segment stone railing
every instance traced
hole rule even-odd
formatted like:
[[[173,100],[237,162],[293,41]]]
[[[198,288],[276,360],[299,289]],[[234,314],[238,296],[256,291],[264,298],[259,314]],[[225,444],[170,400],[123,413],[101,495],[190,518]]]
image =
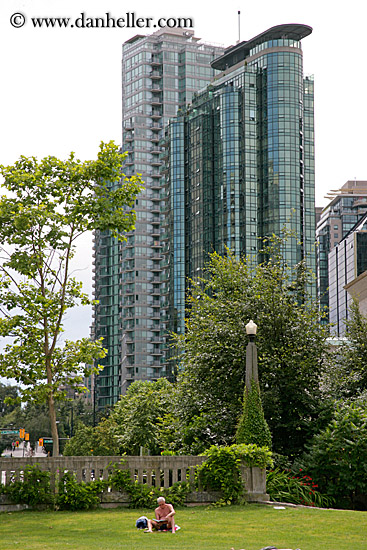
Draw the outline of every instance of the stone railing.
[[[131,479],[150,486],[167,488],[180,481],[188,481],[194,487],[195,468],[207,459],[202,456],[126,456],[121,465],[121,457],[112,456],[100,457],[75,457],[27,458],[0,458],[0,483],[7,484],[16,478],[21,478],[22,473],[27,465],[38,465],[42,470],[49,471],[52,490],[57,492],[57,482],[64,472],[71,471],[75,473],[77,481],[83,481],[88,482],[97,479],[107,480],[115,464],[129,470]],[[248,502],[262,501],[270,499],[266,493],[266,471],[259,468],[250,468],[243,466],[240,471]],[[202,491],[200,487],[195,491],[190,492],[185,502],[189,505],[206,504],[217,501],[220,495]],[[128,506],[128,500],[127,495],[109,490],[103,493],[101,500],[101,507]],[[0,495],[0,511],[4,511],[5,501],[4,495]]]

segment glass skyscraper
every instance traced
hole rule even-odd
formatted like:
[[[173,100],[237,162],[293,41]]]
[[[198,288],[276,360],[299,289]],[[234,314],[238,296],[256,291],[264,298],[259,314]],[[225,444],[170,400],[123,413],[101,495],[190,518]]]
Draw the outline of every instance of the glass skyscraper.
[[[224,255],[227,246],[238,256],[250,256],[256,263],[259,259],[260,238],[273,234],[279,235],[284,227],[298,236],[298,243],[290,240],[284,251],[286,261],[291,265],[295,265],[305,258],[309,267],[315,271],[314,136],[313,102],[314,96],[313,78],[303,76],[303,58],[301,40],[311,33],[312,29],[305,25],[281,25],[272,28],[249,40],[227,49],[211,66],[219,72],[210,85],[193,96],[192,105],[170,122],[166,129],[163,174],[167,192],[166,215],[166,262],[169,275],[168,296],[168,327],[178,332],[184,331],[185,294],[187,278],[199,276],[212,250]]]
[[[223,53],[223,48],[201,42],[191,30],[175,29],[162,29],[149,36],[137,35],[124,43],[122,61],[122,151],[128,153],[125,165],[125,175],[141,174],[146,189],[136,199],[135,209],[137,213],[135,229],[127,235],[127,242],[121,244],[108,233],[96,233],[94,245],[94,272],[95,297],[99,302],[94,311],[93,333],[96,338],[103,336],[108,355],[102,362],[105,369],[97,376],[95,398],[97,408],[103,408],[112,405],[134,380],[145,379],[154,380],[162,376],[171,376],[166,360],[166,319],[165,308],[168,289],[167,273],[164,269],[162,251],[164,239],[163,208],[165,196],[161,173],[162,161],[161,157],[163,130],[169,119],[191,102],[194,92],[206,86],[213,78],[217,71],[211,67],[211,62]]]

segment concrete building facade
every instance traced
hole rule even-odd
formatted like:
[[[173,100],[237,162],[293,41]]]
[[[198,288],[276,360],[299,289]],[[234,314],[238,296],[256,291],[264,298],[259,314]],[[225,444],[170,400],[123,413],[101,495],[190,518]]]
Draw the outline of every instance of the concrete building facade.
[[[367,211],[360,220],[336,246],[331,251],[328,256],[329,307],[330,322],[333,323],[332,331],[333,335],[340,337],[344,337],[346,323],[349,317],[349,307],[353,298],[355,298],[360,302],[362,313],[366,308],[367,285]]]
[[[367,181],[355,180],[349,180],[340,189],[330,192],[327,197],[331,199],[329,204],[321,210],[316,229],[317,253],[317,270],[318,292],[321,307],[327,314],[329,307],[329,274],[328,259],[330,251],[334,249],[364,215],[367,211]]]
[[[211,62],[223,53],[223,48],[203,42],[194,36],[193,30],[173,29],[162,29],[151,35],[137,35],[124,43],[122,57],[122,151],[128,153],[125,164],[125,175],[141,174],[145,188],[136,200],[135,208],[137,215],[135,230],[127,234],[127,243],[121,244],[108,233],[96,233],[94,246],[95,270],[94,277],[95,297],[99,302],[94,311],[93,331],[96,338],[103,336],[108,355],[101,362],[105,367],[96,379],[95,398],[97,409],[113,405],[134,380],[155,380],[163,376],[170,378],[171,374],[165,358],[166,319],[164,309],[168,282],[162,264],[163,209],[165,190],[162,186],[160,168],[162,164],[160,142],[165,124],[192,100],[193,93],[210,82],[217,71],[211,67]]]

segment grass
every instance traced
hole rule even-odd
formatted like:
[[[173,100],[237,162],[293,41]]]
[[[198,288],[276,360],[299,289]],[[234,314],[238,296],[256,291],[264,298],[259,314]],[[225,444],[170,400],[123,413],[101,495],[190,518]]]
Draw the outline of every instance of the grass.
[[[297,548],[307,550],[366,550],[367,512],[328,510],[320,510],[309,508],[288,508],[284,510],[277,510],[270,506],[249,505],[222,508],[188,508],[176,510],[176,520],[181,529],[177,534],[165,533],[146,534],[135,528],[135,521],[141,515],[152,517],[151,511],[119,509],[87,512],[17,512],[0,514],[0,550],[8,550],[18,548],[29,550],[63,550],[67,549],[84,550],[177,550],[256,550],[272,544],[282,548]]]

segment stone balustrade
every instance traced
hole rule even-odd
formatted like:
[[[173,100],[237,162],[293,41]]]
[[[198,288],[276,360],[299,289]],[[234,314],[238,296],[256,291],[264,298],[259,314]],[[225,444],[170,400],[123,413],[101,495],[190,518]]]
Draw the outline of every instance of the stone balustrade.
[[[195,468],[206,460],[204,456],[126,456],[121,464],[121,457],[115,456],[98,457],[90,456],[73,456],[69,457],[15,458],[0,457],[0,482],[5,485],[16,479],[21,479],[22,473],[27,465],[36,465],[43,470],[50,472],[51,487],[57,492],[57,480],[67,471],[74,471],[77,481],[89,482],[98,479],[107,480],[115,464],[129,471],[132,480],[159,488],[169,488],[175,483],[181,481],[189,481],[192,487],[194,486]],[[248,501],[263,501],[269,498],[266,492],[266,475],[264,469],[241,466],[241,475]],[[128,496],[110,490],[103,493],[101,503],[101,507],[128,506]],[[217,501],[220,495],[202,491],[200,487],[196,491],[192,491],[187,498],[187,505],[204,504]],[[0,504],[0,511],[4,511],[5,501],[4,495],[1,495]]]

